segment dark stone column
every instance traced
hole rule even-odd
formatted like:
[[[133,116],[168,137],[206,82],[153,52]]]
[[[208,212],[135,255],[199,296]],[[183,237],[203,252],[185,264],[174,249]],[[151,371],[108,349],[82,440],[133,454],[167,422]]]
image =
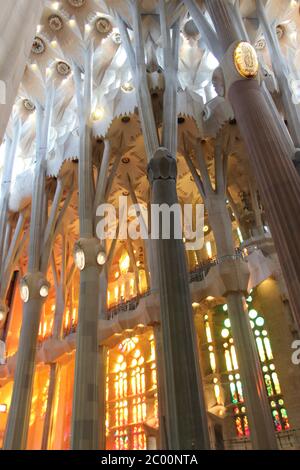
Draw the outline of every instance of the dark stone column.
[[[294,156],[290,154],[280,122],[267,102],[259,83],[257,79],[246,79],[234,80],[228,91],[228,97],[233,107],[237,121],[248,151],[250,160],[264,206],[288,290],[291,306],[299,328],[300,328],[300,245],[299,241],[300,225],[300,179],[292,160]],[[206,4],[219,38],[224,56],[233,42],[241,39],[230,16],[227,4],[224,0],[206,0]]]
[[[260,361],[250,323],[244,295],[246,293],[249,279],[249,271],[245,262],[236,258],[232,233],[232,226],[224,195],[208,196],[205,201],[210,223],[214,234],[219,262],[218,270],[225,287],[224,295],[227,299],[228,311],[239,367],[245,400],[245,404],[249,421],[253,449],[277,450],[277,444],[272,416],[269,402],[265,387]]]
[[[161,234],[156,243],[160,290],[161,318],[166,394],[167,431],[169,448],[173,450],[208,449],[209,445],[206,411],[199,368],[195,330],[189,286],[184,245],[182,240],[174,239],[174,221],[171,221],[171,239],[162,239]],[[176,191],[176,182],[177,172],[176,161],[165,148],[160,148],[156,152],[148,167],[148,175],[152,188],[152,204],[167,204],[169,207],[178,202]]]
[[[234,83],[229,92],[229,97],[233,107],[235,115],[248,150],[252,166],[271,230],[277,252],[288,289],[290,302],[299,328],[300,326],[300,244],[299,240],[300,228],[300,179],[292,161],[286,150],[278,124],[274,119],[261,91],[259,84],[256,80],[242,80]]]
[[[100,358],[99,351],[99,338],[98,331],[99,309],[99,302],[100,268],[97,262],[96,257],[98,242],[96,239],[81,239],[78,246],[82,249],[85,255],[86,264],[80,273],[80,290],[78,316],[78,325],[76,339],[76,352],[73,409],[72,414],[72,427],[71,446],[73,450],[97,450],[99,446],[100,420],[99,407],[99,362]]]
[[[157,382],[158,404],[159,426],[159,449],[163,450],[168,448],[168,444],[166,428],[166,411],[165,413],[166,405],[166,394],[165,379],[164,368],[163,351],[162,338],[161,325],[156,323],[153,327],[155,342],[156,358],[157,378]]]

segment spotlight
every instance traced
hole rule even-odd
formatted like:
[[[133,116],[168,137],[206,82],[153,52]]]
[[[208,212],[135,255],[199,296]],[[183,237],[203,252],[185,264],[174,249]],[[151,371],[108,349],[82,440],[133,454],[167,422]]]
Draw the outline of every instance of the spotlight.
[[[40,295],[42,298],[46,298],[48,296],[49,292],[49,286],[46,284],[45,284],[40,287]]]
[[[107,257],[105,251],[102,249],[101,249],[98,254],[97,257],[97,261],[98,265],[103,266],[105,263],[107,259]]]
[[[29,287],[25,279],[24,278],[21,282],[20,290],[20,294],[21,298],[24,303],[27,303],[29,299]]]
[[[75,263],[78,269],[81,271],[85,268],[85,255],[83,250],[79,248],[77,249],[76,250],[74,255],[75,261]]]

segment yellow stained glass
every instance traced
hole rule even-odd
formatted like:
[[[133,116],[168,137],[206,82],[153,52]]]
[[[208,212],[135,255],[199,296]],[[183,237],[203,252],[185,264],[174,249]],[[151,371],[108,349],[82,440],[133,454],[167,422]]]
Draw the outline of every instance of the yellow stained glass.
[[[281,389],[277,373],[275,372],[273,372],[272,375],[272,377],[276,393],[277,394],[281,394]]]
[[[220,391],[220,386],[217,384],[215,384],[214,387],[214,391],[217,403],[218,404],[222,403],[221,402]]]
[[[125,339],[118,345],[111,349],[108,355],[107,408],[106,423],[111,426],[107,431],[107,449],[126,450],[124,449],[141,450],[146,448],[146,438],[143,425],[149,419],[152,426],[158,427],[158,416],[157,393],[154,396],[157,380],[156,365],[154,361],[155,357],[155,346],[153,334],[150,337],[149,331],[138,337],[129,337]],[[139,342],[138,350],[135,348]],[[152,393],[147,395],[148,390]]]
[[[211,368],[213,373],[215,373],[216,369],[216,363],[215,354],[212,352],[211,351],[209,355]]]
[[[266,357],[264,348],[262,339],[259,337],[257,337],[256,340],[257,345],[260,358],[261,362],[265,362],[266,361]]]
[[[206,321],[205,326],[207,341],[208,343],[212,343],[212,338],[210,326],[208,322],[207,323]]]
[[[237,359],[236,352],[234,345],[232,345],[230,349],[231,354],[231,358],[234,371],[235,370],[239,369],[238,368],[238,363]]]
[[[225,352],[225,358],[227,371],[229,372],[233,370],[232,364],[231,357],[230,353],[228,349],[226,349]]]
[[[264,343],[268,359],[269,360],[273,360],[273,355],[271,346],[270,341],[266,336],[264,339]]]

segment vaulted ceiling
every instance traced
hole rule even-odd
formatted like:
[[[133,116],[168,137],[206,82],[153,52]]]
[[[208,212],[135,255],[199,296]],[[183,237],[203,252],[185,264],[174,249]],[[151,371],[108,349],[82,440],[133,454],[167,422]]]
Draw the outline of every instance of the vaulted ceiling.
[[[138,112],[135,91],[130,67],[118,28],[117,15],[123,16],[130,30],[131,26],[130,2],[123,0],[67,0],[53,1],[47,0],[35,37],[7,131],[8,136],[13,134],[13,122],[18,116],[22,123],[21,138],[15,166],[10,208],[16,212],[30,198],[32,179],[32,170],[36,148],[35,138],[36,102],[44,104],[47,87],[51,81],[55,87],[54,111],[50,135],[50,144],[47,162],[47,176],[57,176],[65,160],[78,159],[79,145],[77,106],[73,72],[75,63],[84,71],[84,48],[87,40],[93,39],[95,49],[93,72],[93,131],[95,159],[100,158],[103,138],[109,138],[112,143],[112,162],[120,146],[120,136],[122,136],[122,159],[110,195],[110,200],[116,203],[118,196],[127,192],[129,175],[140,201],[147,202],[149,191],[146,172],[147,163]],[[228,182],[239,204],[239,193],[247,190],[249,182],[246,153],[236,125],[232,122],[233,113],[229,104],[223,99],[217,98],[212,83],[212,73],[219,63],[209,50],[188,13],[180,7],[181,1],[167,0],[171,12],[181,14],[181,27],[178,82],[178,97],[179,135],[178,146],[179,196],[182,200],[194,202],[200,198],[182,154],[182,135],[186,132],[202,141],[209,166],[213,172],[211,160],[214,137],[228,119],[233,123],[228,129],[232,135]],[[162,41],[157,4],[154,0],[140,0],[148,77],[156,119],[159,128],[162,114],[163,76],[163,66]],[[299,37],[300,25],[299,4],[295,1],[270,0],[265,2],[270,23],[277,26],[278,37],[286,59],[295,76],[299,75],[300,43]],[[252,43],[256,46],[263,69],[268,71],[268,87],[273,87],[271,61],[256,17],[255,0],[241,0],[239,4],[246,28]],[[0,151],[3,166],[3,145]]]

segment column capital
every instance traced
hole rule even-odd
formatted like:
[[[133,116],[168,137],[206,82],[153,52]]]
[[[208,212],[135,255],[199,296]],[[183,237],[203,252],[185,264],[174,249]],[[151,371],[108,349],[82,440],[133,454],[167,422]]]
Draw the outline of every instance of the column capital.
[[[229,257],[224,257],[218,265],[219,274],[222,280],[226,290],[225,295],[230,292],[239,292],[243,294],[247,292],[248,282],[250,273],[247,264],[243,260],[239,258]]]
[[[49,292],[50,284],[47,280],[44,274],[40,272],[32,272],[34,273],[29,272],[21,279],[20,286],[20,291],[22,300],[26,303],[30,300],[45,300],[47,297]]]
[[[157,180],[172,180],[176,181],[177,175],[177,165],[176,160],[171,154],[168,149],[161,147],[156,150],[148,166],[148,177],[150,184]]]
[[[79,270],[82,271],[88,267],[97,267],[100,269],[105,263],[107,259],[106,252],[98,239],[94,238],[81,238],[75,243],[74,250],[74,255],[75,263]]]

